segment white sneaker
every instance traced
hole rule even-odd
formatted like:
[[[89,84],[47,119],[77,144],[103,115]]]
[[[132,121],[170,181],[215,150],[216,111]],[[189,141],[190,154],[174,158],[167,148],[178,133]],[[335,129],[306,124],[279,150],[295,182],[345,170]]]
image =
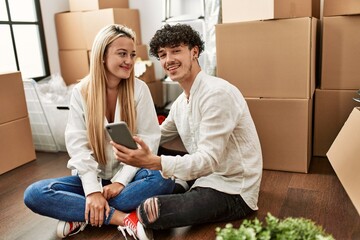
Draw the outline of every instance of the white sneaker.
[[[138,219],[137,214],[136,216],[136,211],[133,211],[133,212],[127,215],[124,219],[124,226],[118,226],[118,230],[122,233],[125,238],[126,239],[127,239],[125,231],[132,237],[138,240],[153,240],[153,234],[151,229],[146,229],[141,223]]]
[[[61,238],[65,238],[65,237],[74,235],[84,230],[87,224],[84,222],[73,222],[59,221],[57,227],[57,236]]]

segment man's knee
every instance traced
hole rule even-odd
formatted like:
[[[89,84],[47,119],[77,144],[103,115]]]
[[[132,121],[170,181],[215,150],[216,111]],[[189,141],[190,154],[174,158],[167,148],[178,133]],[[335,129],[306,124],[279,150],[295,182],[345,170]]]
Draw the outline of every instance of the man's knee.
[[[146,225],[149,224],[154,223],[159,217],[159,202],[158,198],[154,197],[146,199],[139,207],[138,210],[138,215],[140,222],[141,222]]]

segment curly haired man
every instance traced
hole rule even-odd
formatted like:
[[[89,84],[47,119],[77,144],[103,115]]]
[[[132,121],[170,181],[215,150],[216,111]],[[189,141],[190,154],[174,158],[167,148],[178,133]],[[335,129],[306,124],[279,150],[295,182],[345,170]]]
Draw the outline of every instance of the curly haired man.
[[[140,147],[136,150],[132,150],[120,145],[113,143],[115,155],[119,161],[133,166],[161,170],[163,177],[182,180],[184,188],[181,193],[151,197],[144,201],[135,212],[129,214],[128,218],[133,220],[138,229],[164,229],[213,222],[238,220],[257,210],[257,205],[262,172],[262,158],[261,147],[254,123],[245,100],[238,89],[225,80],[209,75],[202,71],[198,62],[199,56],[204,49],[204,43],[197,32],[188,25],[180,24],[176,25],[164,25],[162,29],[158,30],[150,42],[150,54],[158,58],[166,74],[174,81],[178,82],[184,91],[173,103],[168,116],[161,126],[161,144],[180,136],[188,154],[181,156],[156,155],[152,153],[147,145],[138,137],[133,137]]]

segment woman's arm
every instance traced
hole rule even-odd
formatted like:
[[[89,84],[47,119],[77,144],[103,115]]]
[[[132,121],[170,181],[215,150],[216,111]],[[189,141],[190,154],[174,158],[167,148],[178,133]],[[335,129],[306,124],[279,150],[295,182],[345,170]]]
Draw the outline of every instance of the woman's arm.
[[[70,109],[69,113],[67,126],[65,132],[65,138],[67,150],[69,154],[70,158],[67,167],[71,169],[76,171],[80,178],[81,178],[85,194],[86,195],[96,192],[101,192],[102,188],[100,183],[98,179],[98,173],[99,173],[97,160],[95,161],[93,154],[89,146],[87,135],[85,119],[85,104],[81,95],[80,88],[79,84],[73,88],[72,96],[70,102]]]

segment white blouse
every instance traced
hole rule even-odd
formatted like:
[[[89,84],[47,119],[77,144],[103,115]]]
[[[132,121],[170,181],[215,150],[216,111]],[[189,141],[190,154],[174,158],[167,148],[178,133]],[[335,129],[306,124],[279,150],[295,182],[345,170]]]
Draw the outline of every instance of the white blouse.
[[[246,102],[239,90],[225,80],[208,75],[201,71],[197,76],[191,88],[188,102],[183,92],[173,104],[168,116],[161,126],[161,144],[174,138],[179,134],[188,153],[184,156],[161,156],[162,173],[164,177],[173,177],[185,180],[197,179],[192,187],[209,187],[230,194],[240,194],[249,207],[256,211],[262,173],[262,156],[260,142]]]
[[[138,169],[134,167],[124,164],[116,160],[110,141],[110,137],[104,129],[108,143],[105,149],[105,153],[107,161],[107,165],[100,165],[94,158],[93,152],[90,148],[87,136],[85,118],[86,104],[81,93],[82,81],[74,87],[70,103],[70,108],[67,126],[65,132],[66,147],[70,157],[67,167],[73,170],[81,179],[85,194],[87,195],[94,192],[102,192],[101,179],[105,179],[120,183],[126,186],[134,177]],[[149,89],[145,82],[135,78],[134,93],[135,103],[137,118],[137,134],[149,147],[155,153],[157,153],[160,139],[160,130],[154,105]],[[114,122],[120,122],[120,107],[121,103],[117,102]],[[104,117],[106,125],[108,123],[106,117]]]

